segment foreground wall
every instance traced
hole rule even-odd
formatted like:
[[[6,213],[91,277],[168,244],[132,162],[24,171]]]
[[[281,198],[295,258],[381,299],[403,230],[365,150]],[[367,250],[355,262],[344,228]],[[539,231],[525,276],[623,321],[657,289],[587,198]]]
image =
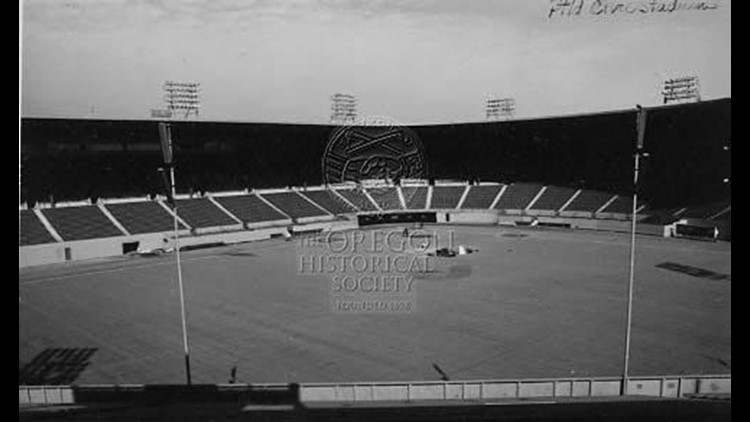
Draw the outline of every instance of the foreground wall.
[[[182,395],[185,399],[207,401],[231,400],[235,401],[248,400],[248,393],[274,395],[289,402],[362,403],[384,401],[407,403],[415,401],[444,400],[479,402],[486,400],[503,399],[616,397],[621,395],[622,378],[599,378],[522,379],[512,380],[479,380],[435,382],[329,383],[275,384],[250,385],[246,384],[200,385],[189,387],[182,385],[162,385],[158,386],[140,385],[54,386],[19,386],[19,406],[38,405],[89,404],[109,402],[145,402]],[[678,398],[716,394],[731,395],[731,375],[715,375],[640,376],[628,378],[627,395],[668,398]]]

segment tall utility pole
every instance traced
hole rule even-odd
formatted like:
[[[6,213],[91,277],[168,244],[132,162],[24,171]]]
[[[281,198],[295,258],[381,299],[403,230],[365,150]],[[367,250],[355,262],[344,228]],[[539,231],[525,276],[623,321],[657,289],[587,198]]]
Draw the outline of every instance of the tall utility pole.
[[[635,257],[636,224],[637,202],[639,183],[640,158],[642,154],[645,156],[648,154],[643,153],[643,145],[644,141],[646,124],[646,110],[639,105],[637,105],[637,136],[634,160],[633,198],[632,203],[631,230],[628,294],[626,322],[626,328],[624,358],[623,377],[621,390],[623,395],[627,395],[627,389],[629,366],[629,359],[631,336],[632,314],[633,291],[634,281]]]
[[[186,321],[186,313],[180,251],[178,213],[176,199],[175,166],[173,160],[173,151],[170,126],[166,123],[161,122],[159,125],[159,132],[161,144],[161,148],[164,156],[164,164],[169,170],[167,183],[168,195],[168,202],[172,203],[173,211],[174,248],[176,259],[181,316],[186,378],[187,385],[191,385],[191,374],[189,348]]]

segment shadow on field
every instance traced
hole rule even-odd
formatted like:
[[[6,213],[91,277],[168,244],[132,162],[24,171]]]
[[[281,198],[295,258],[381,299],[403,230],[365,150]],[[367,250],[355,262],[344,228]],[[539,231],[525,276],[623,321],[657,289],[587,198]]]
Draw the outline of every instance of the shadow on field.
[[[89,365],[91,356],[97,351],[97,348],[49,348],[44,350],[27,363],[23,364],[19,362],[19,385],[59,385],[72,384]]]
[[[229,251],[221,253],[221,255],[225,256],[240,257],[256,257],[258,256],[254,253],[245,251]]]
[[[656,267],[659,268],[681,273],[699,278],[722,281],[722,280],[731,281],[731,275],[718,273],[710,270],[672,262],[664,262],[656,265]]]

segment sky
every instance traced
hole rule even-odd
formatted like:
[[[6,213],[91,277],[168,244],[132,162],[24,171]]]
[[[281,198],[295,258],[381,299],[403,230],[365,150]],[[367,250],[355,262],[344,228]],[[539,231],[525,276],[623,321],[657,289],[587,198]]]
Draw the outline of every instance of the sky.
[[[358,97],[358,116],[378,116],[406,124],[483,121],[487,97],[515,98],[517,119],[605,111],[661,104],[661,83],[669,77],[699,76],[702,100],[731,97],[731,0],[706,0],[707,10],[654,11],[674,1],[693,6],[698,0],[189,0],[23,0],[20,17],[21,86],[19,96],[21,116],[117,119],[149,119],[151,110],[164,107],[162,84],[167,80],[201,83],[201,121],[329,123],[331,95],[339,91]],[[561,7],[566,1],[582,7]]]

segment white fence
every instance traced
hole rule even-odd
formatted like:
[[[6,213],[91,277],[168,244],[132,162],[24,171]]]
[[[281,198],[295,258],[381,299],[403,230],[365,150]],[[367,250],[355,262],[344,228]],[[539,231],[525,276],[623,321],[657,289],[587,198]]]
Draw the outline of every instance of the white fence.
[[[365,402],[388,401],[406,402],[428,400],[482,401],[496,399],[557,398],[582,398],[619,396],[622,379],[614,377],[598,378],[535,379],[431,382],[335,383],[307,383],[299,385],[299,401],[304,402]],[[702,375],[690,376],[675,376],[633,377],[628,380],[628,395],[670,398],[680,398],[692,395],[711,394],[731,394],[731,375]],[[110,393],[147,391],[137,386],[96,386],[19,386],[19,405],[54,405],[79,403],[76,399],[76,392],[106,391]],[[288,386],[284,384],[252,385],[245,384],[217,385],[218,393],[236,394],[244,389],[258,391],[266,388],[270,390]],[[108,400],[115,400],[116,394],[110,394]],[[185,388],[185,386],[174,386],[175,390]]]
[[[382,401],[447,400],[464,400],[513,399],[547,397],[600,397],[620,395],[622,378],[587,378],[471,381],[379,383],[335,384],[301,384],[301,402],[357,402]],[[694,394],[702,394],[731,393],[731,375],[709,375],[705,376],[673,376],[628,378],[628,395],[664,397],[683,397]]]

